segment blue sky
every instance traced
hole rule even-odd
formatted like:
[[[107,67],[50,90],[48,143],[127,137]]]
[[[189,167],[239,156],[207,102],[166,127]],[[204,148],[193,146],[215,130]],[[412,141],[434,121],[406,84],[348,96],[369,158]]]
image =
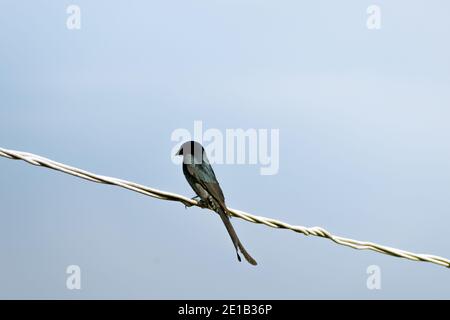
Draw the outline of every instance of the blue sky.
[[[332,233],[356,239],[371,241],[411,251],[450,257],[448,239],[450,197],[450,87],[449,4],[444,1],[378,1],[382,15],[381,30],[366,29],[368,1],[317,1],[308,4],[297,1],[115,1],[3,1],[0,5],[0,147],[31,152],[97,173],[126,179],[188,196],[194,196],[178,167],[171,162],[172,132],[182,127],[192,131],[195,119],[203,122],[204,129],[280,129],[280,165],[278,175],[260,176],[258,165],[214,165],[229,206],[299,225],[324,227]],[[0,298],[262,298],[266,299],[333,298],[448,298],[449,272],[446,268],[338,246],[328,241],[236,220],[232,220],[243,243],[259,263],[257,269],[237,261],[226,231],[217,216],[197,208],[185,209],[182,205],[153,199],[113,187],[94,184],[62,174],[0,158],[0,256]],[[67,290],[65,268],[73,263],[81,267],[82,290]],[[66,7],[72,3],[81,7],[81,30],[66,29]],[[381,271],[381,290],[368,290],[366,268],[377,264]]]

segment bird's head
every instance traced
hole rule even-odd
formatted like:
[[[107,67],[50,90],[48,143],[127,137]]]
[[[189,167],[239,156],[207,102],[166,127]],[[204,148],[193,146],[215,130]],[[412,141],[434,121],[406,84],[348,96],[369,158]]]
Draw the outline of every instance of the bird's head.
[[[183,143],[180,148],[176,154],[178,156],[183,156],[185,160],[186,159],[194,159],[195,163],[202,163],[206,158],[205,151],[202,145],[199,143],[195,141],[189,141],[184,143]]]

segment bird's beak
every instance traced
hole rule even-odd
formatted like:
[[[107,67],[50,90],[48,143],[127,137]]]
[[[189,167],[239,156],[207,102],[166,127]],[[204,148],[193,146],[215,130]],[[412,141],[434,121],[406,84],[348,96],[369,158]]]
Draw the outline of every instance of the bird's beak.
[[[183,154],[183,152],[182,154],[183,148],[180,148],[176,154],[175,155],[175,156],[179,156]]]

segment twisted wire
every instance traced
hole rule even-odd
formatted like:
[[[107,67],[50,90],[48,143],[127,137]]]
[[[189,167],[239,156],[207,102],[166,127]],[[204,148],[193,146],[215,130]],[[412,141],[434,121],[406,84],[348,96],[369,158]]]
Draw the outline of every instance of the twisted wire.
[[[309,236],[315,236],[328,239],[338,244],[360,250],[371,250],[376,252],[410,260],[428,262],[450,268],[450,260],[435,255],[414,253],[366,241],[361,241],[334,235],[321,227],[307,227],[296,225],[292,225],[275,219],[254,215],[238,210],[229,208],[229,212],[234,216],[249,222],[265,225],[269,227],[289,230]],[[0,148],[0,156],[10,159],[17,160],[22,160],[32,165],[49,168],[58,171],[97,183],[114,185],[146,195],[157,199],[182,202],[185,206],[197,206],[203,208],[198,201],[177,194],[164,191],[121,179],[96,174],[74,167],[64,164],[30,153]]]

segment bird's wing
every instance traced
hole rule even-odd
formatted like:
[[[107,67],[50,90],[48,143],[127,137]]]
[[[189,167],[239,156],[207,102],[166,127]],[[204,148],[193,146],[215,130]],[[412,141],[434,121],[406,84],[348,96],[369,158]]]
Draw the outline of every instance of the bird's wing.
[[[217,180],[213,170],[209,163],[201,163],[203,164],[187,166],[187,169],[190,175],[195,178],[208,193],[225,209],[226,209],[224,196],[221,188]]]

